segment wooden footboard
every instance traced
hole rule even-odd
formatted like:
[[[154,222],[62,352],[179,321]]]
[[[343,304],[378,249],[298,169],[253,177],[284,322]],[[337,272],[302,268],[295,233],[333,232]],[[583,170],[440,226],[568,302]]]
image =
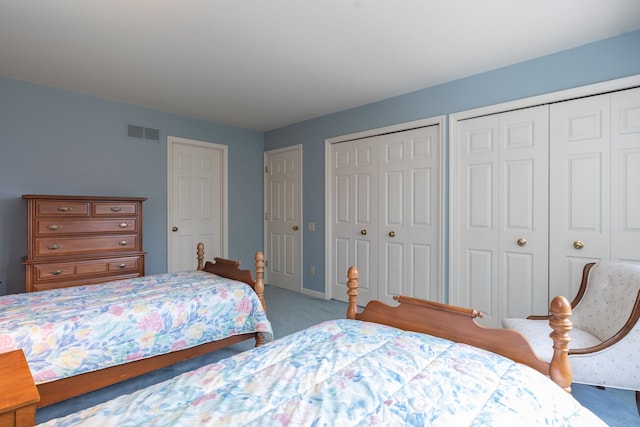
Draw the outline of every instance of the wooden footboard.
[[[254,289],[266,312],[266,303],[264,297],[264,257],[261,251],[256,252],[255,257],[255,267],[256,279],[254,280],[250,270],[240,270],[240,262],[223,258],[215,257],[213,263],[208,261],[204,264],[204,243],[197,243],[197,261],[198,259],[197,269],[219,275],[223,277],[244,282]]]
[[[102,369],[37,385],[40,399],[36,407],[42,407],[93,391],[195,357],[250,339],[255,339],[256,347],[264,344],[264,339],[260,333],[247,333],[233,336],[181,350]],[[214,258],[214,262],[204,262],[204,244],[198,243],[197,248],[198,269],[216,274],[220,276],[247,283],[254,289],[266,312],[266,304],[264,298],[264,258],[262,252],[256,252],[255,259],[256,279],[254,280],[250,270],[239,270],[240,262],[219,258]]]
[[[571,392],[572,374],[568,356],[569,332],[573,328],[570,320],[571,306],[565,297],[555,297],[551,304],[551,317],[549,322],[553,331],[550,336],[553,341],[554,354],[551,363],[546,363],[538,358],[525,338],[519,333],[513,330],[484,328],[472,320],[483,315],[479,312],[472,309],[401,296],[394,297],[400,304],[394,307],[379,301],[370,301],[361,314],[358,310],[357,302],[359,273],[356,267],[350,267],[348,273],[348,291],[349,301],[347,318],[383,324],[411,331],[420,332],[485,349],[529,366],[550,377],[555,382],[566,391]]]

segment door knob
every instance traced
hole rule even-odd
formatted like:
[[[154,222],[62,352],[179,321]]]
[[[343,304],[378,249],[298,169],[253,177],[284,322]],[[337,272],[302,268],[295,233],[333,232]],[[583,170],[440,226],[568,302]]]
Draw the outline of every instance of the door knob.
[[[368,230],[364,229],[362,230],[361,230],[360,234],[363,235],[367,235],[367,231]]]
[[[583,248],[584,246],[584,242],[580,241],[581,240],[577,240],[573,242],[573,247],[578,250]]]
[[[518,246],[525,246],[527,242],[525,238],[519,238],[517,241]]]
[[[296,225],[297,226],[293,226],[293,230],[296,231],[300,228]]]
[[[174,226],[173,228],[172,226],[172,232],[177,232],[179,230],[178,227]]]
[[[389,237],[395,237],[396,234],[395,231],[391,231],[388,233]]]

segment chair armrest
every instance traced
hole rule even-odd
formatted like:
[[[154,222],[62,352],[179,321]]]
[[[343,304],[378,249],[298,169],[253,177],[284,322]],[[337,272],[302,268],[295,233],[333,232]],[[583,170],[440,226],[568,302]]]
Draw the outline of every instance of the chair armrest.
[[[635,326],[640,319],[640,290],[639,290],[631,313],[625,324],[623,326],[616,334],[599,344],[588,348],[574,349],[569,349],[569,354],[587,354],[597,352],[612,346],[622,340]]]
[[[526,318],[529,320],[547,320],[551,318],[551,316],[549,315],[531,315]]]

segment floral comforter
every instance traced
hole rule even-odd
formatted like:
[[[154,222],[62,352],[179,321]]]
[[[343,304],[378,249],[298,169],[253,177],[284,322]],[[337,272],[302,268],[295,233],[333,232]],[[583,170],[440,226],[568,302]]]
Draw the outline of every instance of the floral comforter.
[[[257,295],[248,285],[201,271],[188,271],[175,273],[153,275],[95,285],[66,288],[40,292],[0,296],[0,353],[20,348],[24,351],[36,384],[42,383],[185,348],[239,334],[257,332],[264,333],[267,340],[272,338],[272,329]]]
[[[580,426],[605,426],[603,422],[550,380],[536,371],[498,355],[469,346],[422,334],[407,332],[377,324],[348,320],[326,322],[216,363],[211,364],[114,400],[44,424],[48,426],[171,426],[219,425],[242,426],[366,426],[375,425],[490,426],[547,425]]]

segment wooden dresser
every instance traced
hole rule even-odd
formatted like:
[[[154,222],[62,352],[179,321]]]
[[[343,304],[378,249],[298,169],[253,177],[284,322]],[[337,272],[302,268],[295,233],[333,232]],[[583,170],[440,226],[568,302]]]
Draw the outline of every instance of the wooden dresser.
[[[24,263],[26,267],[26,291],[29,292],[71,286],[100,283],[112,280],[135,277],[144,275],[144,253],[142,247],[142,202],[147,198],[90,196],[28,195],[21,196],[28,201],[28,252]]]

